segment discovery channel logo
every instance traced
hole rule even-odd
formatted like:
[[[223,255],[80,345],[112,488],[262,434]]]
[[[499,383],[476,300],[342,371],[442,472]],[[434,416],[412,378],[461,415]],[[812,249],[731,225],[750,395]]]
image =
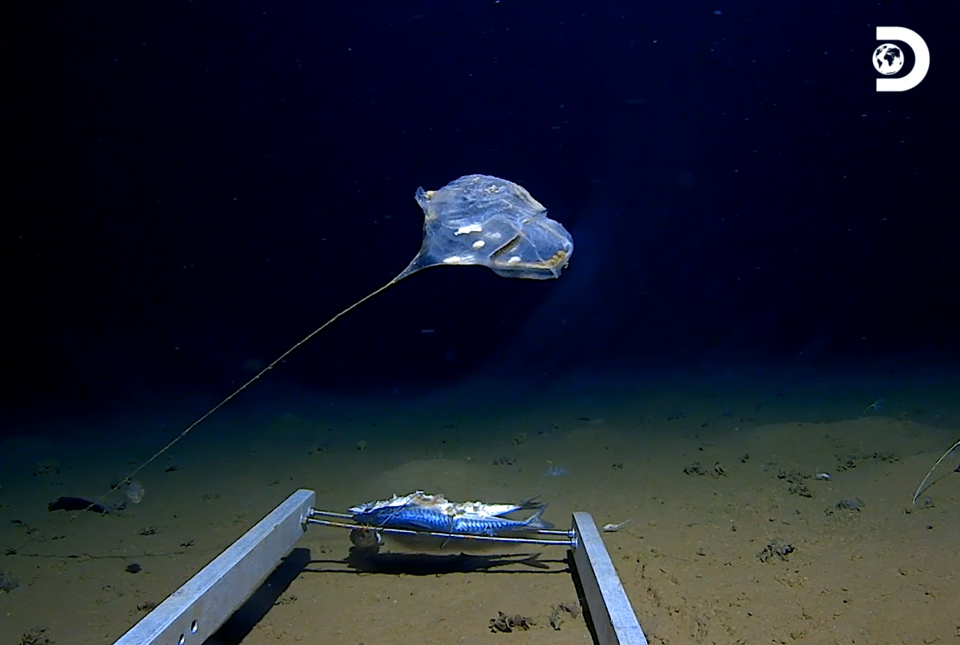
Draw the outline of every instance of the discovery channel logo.
[[[915,32],[907,28],[886,26],[876,28],[876,41],[898,41],[906,44],[913,53],[914,61],[912,69],[905,75],[895,78],[877,78],[876,83],[876,92],[903,92],[916,87],[924,78],[929,70],[930,60],[929,50],[924,40]],[[890,42],[885,42],[873,51],[873,64],[877,72],[887,77],[894,76],[904,67],[904,52],[899,46]]]

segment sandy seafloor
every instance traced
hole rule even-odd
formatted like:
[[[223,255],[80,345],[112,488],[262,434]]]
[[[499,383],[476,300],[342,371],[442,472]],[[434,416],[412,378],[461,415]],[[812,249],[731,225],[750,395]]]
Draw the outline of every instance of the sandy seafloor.
[[[255,415],[244,408],[257,402],[256,387],[237,406],[228,406],[136,477],[146,490],[142,502],[115,514],[47,512],[47,503],[62,495],[98,496],[205,410],[201,404],[156,402],[121,418],[16,428],[0,449],[0,547],[22,547],[17,555],[0,555],[0,573],[16,587],[0,594],[0,643],[110,643],[297,488],[313,488],[321,508],[341,511],[354,504],[420,489],[462,499],[507,502],[539,495],[550,504],[545,518],[567,529],[572,510],[590,511],[599,524],[629,521],[623,529],[604,538],[650,643],[951,643],[960,640],[960,476],[955,455],[943,463],[917,507],[909,505],[914,490],[936,458],[960,436],[960,403],[956,379],[901,371],[893,376],[834,375],[816,378],[589,378],[531,388],[473,383],[422,395],[343,400],[303,397],[309,404],[262,405]],[[350,545],[346,531],[313,526],[269,583],[213,643],[588,643],[592,640],[583,616],[567,616],[558,632],[547,623],[553,606],[578,599],[563,548],[494,548],[463,559],[459,543],[418,561],[401,545],[387,543],[383,573],[359,572],[346,561]],[[527,616],[537,623],[528,631],[492,634],[489,624],[499,611]],[[787,556],[760,557],[769,544],[794,547]],[[863,501],[859,511],[836,508],[845,497]],[[881,409],[865,408],[882,395]],[[545,476],[552,465],[566,474]],[[691,474],[697,461],[704,474]]]

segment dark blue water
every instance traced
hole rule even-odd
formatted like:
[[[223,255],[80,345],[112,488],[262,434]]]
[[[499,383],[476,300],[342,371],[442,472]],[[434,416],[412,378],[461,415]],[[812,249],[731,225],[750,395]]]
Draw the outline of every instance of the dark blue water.
[[[952,367],[957,356],[958,195],[952,184],[959,101],[950,23],[955,7],[890,1],[870,3],[550,3],[490,2],[349,4],[176,3],[156,7],[13,4],[5,24],[4,325],[5,409],[13,415],[105,410],[148,396],[222,396],[328,318],[399,273],[420,246],[421,214],[412,196],[419,185],[433,190],[466,173],[491,173],[523,184],[574,235],[577,253],[560,281],[507,281],[483,269],[442,268],[415,276],[338,322],[265,380],[264,400],[295,386],[337,393],[423,391],[485,373],[536,383],[568,373],[741,363],[777,369],[837,369],[904,360]],[[876,25],[904,25],[923,35],[933,56],[928,78],[908,93],[877,93],[871,59]]]

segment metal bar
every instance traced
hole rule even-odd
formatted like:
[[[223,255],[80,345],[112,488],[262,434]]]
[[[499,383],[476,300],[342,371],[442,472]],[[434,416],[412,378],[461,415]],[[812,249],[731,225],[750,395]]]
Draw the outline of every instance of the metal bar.
[[[315,499],[315,492],[302,489],[294,493],[121,637],[114,645],[151,645],[157,643],[187,645],[200,645],[216,631],[255,591],[291,550],[306,528],[305,523]]]
[[[576,544],[573,550],[574,560],[599,645],[648,645],[647,641],[594,521],[590,513],[574,512],[573,517],[573,528],[576,534]]]
[[[572,547],[574,542],[571,535],[565,532],[559,533],[568,536],[568,540],[551,540],[543,539],[506,537],[424,531],[408,529],[372,527],[358,524],[350,524],[318,519],[312,516],[307,518],[307,523],[342,528],[354,529],[367,528],[379,533],[431,537],[446,540],[462,540],[485,541],[501,543],[527,544],[548,546],[553,545]],[[315,511],[312,515],[318,515]]]

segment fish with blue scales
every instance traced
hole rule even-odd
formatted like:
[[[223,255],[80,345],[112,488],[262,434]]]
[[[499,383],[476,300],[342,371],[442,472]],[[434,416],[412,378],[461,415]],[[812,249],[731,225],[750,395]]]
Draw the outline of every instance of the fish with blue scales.
[[[481,502],[451,502],[442,495],[425,494],[422,490],[403,496],[394,495],[391,499],[371,502],[352,507],[349,512],[357,523],[372,527],[417,530],[458,535],[500,536],[504,534],[552,528],[552,524],[541,519],[547,505],[532,499],[516,504],[488,504]],[[504,516],[523,510],[535,510],[534,514],[525,520],[510,519]]]

